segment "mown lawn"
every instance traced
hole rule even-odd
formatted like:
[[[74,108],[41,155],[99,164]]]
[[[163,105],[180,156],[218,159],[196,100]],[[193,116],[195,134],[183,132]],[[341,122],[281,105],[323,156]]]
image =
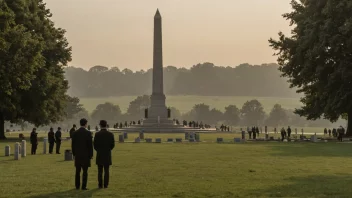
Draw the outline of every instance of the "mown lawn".
[[[74,169],[73,162],[64,161],[64,150],[70,147],[70,141],[63,142],[61,155],[42,155],[42,142],[40,142],[37,156],[28,155],[19,161],[14,161],[13,156],[4,158],[4,145],[10,145],[12,150],[16,139],[10,136],[9,140],[0,142],[0,197],[29,197],[33,198],[60,197],[350,197],[352,193],[350,186],[352,179],[350,172],[352,168],[352,144],[331,142],[327,143],[274,143],[256,142],[240,144],[229,143],[223,144],[211,143],[218,137],[224,137],[227,142],[237,135],[231,134],[201,134],[201,139],[208,141],[204,143],[163,143],[159,144],[135,143],[117,143],[113,153],[113,165],[111,169],[111,179],[109,189],[97,190],[97,169],[92,160],[93,165],[89,171],[88,186],[90,190],[86,192],[74,190]],[[182,134],[146,134],[146,137],[156,138],[182,137]],[[131,142],[137,134],[129,134],[129,139]],[[30,150],[30,145],[27,141],[27,155]]]

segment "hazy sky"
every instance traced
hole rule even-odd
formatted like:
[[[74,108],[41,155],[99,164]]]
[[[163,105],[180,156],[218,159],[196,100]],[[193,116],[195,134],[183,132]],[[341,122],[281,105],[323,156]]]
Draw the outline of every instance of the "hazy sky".
[[[88,68],[95,65],[114,66],[135,70],[152,68],[153,17],[158,7],[163,18],[163,36],[164,66],[171,65],[182,67],[188,67],[201,62],[212,62],[217,65],[228,66],[235,66],[241,63],[261,64],[276,61],[276,57],[272,56],[273,52],[266,41],[271,37],[277,38],[278,31],[289,33],[289,23],[282,18],[283,13],[290,11],[289,0],[45,0],[47,7],[53,12],[53,19],[57,26],[67,30],[67,37],[73,49],[73,60],[70,65]]]

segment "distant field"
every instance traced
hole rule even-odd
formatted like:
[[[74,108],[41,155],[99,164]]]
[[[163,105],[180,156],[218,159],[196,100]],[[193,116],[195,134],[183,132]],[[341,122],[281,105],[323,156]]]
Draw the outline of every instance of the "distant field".
[[[247,101],[254,99],[259,100],[263,105],[266,112],[270,112],[274,104],[280,104],[283,108],[290,109],[294,109],[301,106],[301,104],[298,98],[282,98],[260,97],[231,96],[188,96],[168,96],[166,101],[168,106],[175,107],[183,113],[188,112],[195,104],[204,103],[211,106],[209,107],[214,108],[224,111],[224,108],[229,105],[236,105],[239,109]],[[127,110],[129,103],[138,96],[123,96],[121,97],[93,98],[80,98],[81,102],[88,111],[92,112],[98,104],[109,102],[120,106],[121,109],[124,113]]]

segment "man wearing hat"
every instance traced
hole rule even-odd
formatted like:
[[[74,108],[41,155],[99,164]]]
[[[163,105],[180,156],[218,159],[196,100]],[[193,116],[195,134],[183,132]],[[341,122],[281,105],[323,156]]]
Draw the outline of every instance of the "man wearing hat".
[[[97,152],[96,160],[96,164],[98,167],[98,187],[101,188],[108,188],[109,180],[109,166],[112,165],[112,161],[111,152],[115,145],[114,135],[110,132],[107,129],[107,121],[103,120],[100,121],[100,126],[101,130],[95,134],[94,141],[94,148]],[[104,184],[103,181],[103,170],[104,172]]]
[[[60,154],[61,140],[62,133],[61,132],[61,127],[58,127],[58,129],[56,133],[55,132],[56,146],[56,154]]]
[[[37,134],[39,133],[36,132],[36,128],[33,128],[33,129],[30,135],[30,141],[32,146],[31,149],[31,154],[33,155],[37,154],[36,153],[38,142]]]

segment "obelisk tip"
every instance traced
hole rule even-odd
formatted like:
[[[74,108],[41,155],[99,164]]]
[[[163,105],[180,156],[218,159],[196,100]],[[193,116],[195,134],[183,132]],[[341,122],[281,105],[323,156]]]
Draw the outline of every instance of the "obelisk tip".
[[[155,17],[161,17],[159,10],[158,8],[155,15]]]

